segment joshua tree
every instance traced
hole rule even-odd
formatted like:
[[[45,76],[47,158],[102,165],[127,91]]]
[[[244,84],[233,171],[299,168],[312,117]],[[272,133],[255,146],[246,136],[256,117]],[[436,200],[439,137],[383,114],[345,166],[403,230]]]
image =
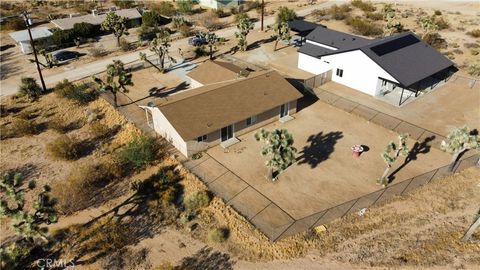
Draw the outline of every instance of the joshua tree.
[[[283,6],[278,9],[278,12],[276,20],[278,22],[287,22],[295,19],[297,15],[293,9],[289,9],[288,7],[283,7]]]
[[[171,44],[170,34],[167,29],[161,28],[159,32],[156,34],[156,38],[155,38],[151,41],[149,49],[158,55],[160,64],[160,67],[163,73],[165,70],[165,58],[168,58],[172,63],[176,63],[175,59],[169,55],[169,48]]]
[[[38,239],[46,243],[49,241],[45,234],[48,229],[40,225],[54,223],[58,220],[57,219],[56,211],[54,207],[56,200],[49,198],[50,186],[44,186],[42,191],[33,205],[34,212],[30,213],[24,209],[25,204],[24,197],[24,191],[21,187],[23,183],[23,179],[22,175],[18,173],[12,176],[11,174],[5,173],[0,177],[0,188],[2,196],[0,203],[0,217],[5,218],[6,217],[12,219],[12,226],[16,233],[29,242],[33,243]],[[37,184],[33,180],[28,183],[28,189],[33,190]]]
[[[480,211],[479,211],[476,216],[473,223],[471,225],[467,231],[461,239],[461,241],[465,242],[469,241],[469,240],[475,231],[476,229],[480,227]]]
[[[114,60],[112,64],[108,64],[106,72],[106,77],[105,82],[99,78],[92,76],[93,81],[100,86],[100,91],[107,91],[112,93],[114,98],[114,106],[118,108],[117,99],[117,92],[121,91],[127,94],[128,90],[124,87],[128,85],[133,86],[132,78],[132,74],[125,70],[124,65],[120,60]]]
[[[391,168],[400,155],[407,156],[409,151],[409,150],[406,144],[409,136],[408,134],[402,134],[398,136],[399,141],[399,145],[396,145],[393,141],[388,144],[385,150],[381,155],[387,165],[387,166],[381,178],[377,182],[378,184],[382,184],[384,187],[388,185],[389,179],[388,174]]]
[[[216,51],[216,44],[218,43],[219,39],[217,35],[213,32],[209,32],[205,33],[201,33],[201,35],[205,40],[207,43],[208,48],[209,46],[209,58],[212,59],[213,59],[213,54],[215,49]]]
[[[259,132],[255,133],[254,138],[258,141],[263,141],[265,144],[262,149],[261,154],[264,156],[270,156],[270,160],[266,161],[266,165],[269,170],[268,174],[268,178],[274,181],[277,179],[273,177],[273,170],[276,169],[275,174],[279,174],[295,161],[295,154],[297,150],[293,145],[294,141],[292,135],[285,129],[274,129],[273,131],[269,131],[262,129]]]
[[[441,146],[440,146],[442,150],[452,154],[452,159],[448,168],[449,171],[453,171],[457,161],[459,155],[468,150],[473,149],[480,147],[480,136],[466,126],[460,128],[456,128],[451,132],[449,134],[446,139],[442,141]]]
[[[240,19],[237,25],[238,32],[235,32],[235,35],[238,40],[238,48],[242,51],[246,51],[248,46],[247,39],[247,35],[249,34],[250,30],[253,30],[254,26],[254,24],[247,18],[243,18],[241,19]]]
[[[39,50],[39,54],[43,55],[47,64],[46,65],[42,64],[45,67],[51,68],[55,65],[57,61],[56,60],[53,56],[52,53],[46,53],[48,52],[44,49],[40,49],[42,50]]]
[[[274,51],[278,50],[277,49],[278,42],[281,40],[286,40],[290,42],[291,38],[290,29],[288,25],[288,22],[282,21],[276,23],[271,26],[269,26],[269,29],[273,29],[274,33],[273,38],[274,36],[275,40]]]
[[[101,29],[105,31],[112,32],[114,32],[113,33],[117,40],[117,47],[120,47],[120,39],[123,35],[127,35],[129,34],[127,30],[126,21],[127,19],[118,15],[113,12],[109,12],[104,20],[101,25]]]
[[[139,54],[139,58],[143,61],[147,62],[148,63],[155,68],[160,72],[163,72],[163,70],[158,67],[158,66],[154,64],[148,59],[146,54],[141,52]]]
[[[25,96],[32,101],[37,99],[43,92],[43,90],[38,84],[34,78],[28,77],[22,77],[21,79],[21,83],[19,86],[19,93],[21,96]]]
[[[395,11],[390,11],[392,12],[386,12],[384,18],[386,22],[386,24],[384,28],[384,35],[386,36],[390,36],[395,33],[399,33],[403,31],[404,27],[398,19],[396,18]]]

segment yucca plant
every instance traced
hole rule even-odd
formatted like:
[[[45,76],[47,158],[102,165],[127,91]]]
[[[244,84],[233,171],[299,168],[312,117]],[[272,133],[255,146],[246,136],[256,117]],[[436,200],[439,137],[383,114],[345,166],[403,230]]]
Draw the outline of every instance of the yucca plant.
[[[105,81],[99,78],[92,76],[93,81],[99,85],[99,90],[103,92],[107,92],[107,91],[112,93],[114,98],[114,106],[118,108],[117,97],[117,93],[120,91],[126,93],[129,91],[124,87],[128,85],[133,86],[132,78],[132,74],[125,69],[123,63],[119,60],[114,60],[113,63],[107,66],[106,75]]]
[[[452,159],[449,165],[448,170],[453,171],[457,161],[458,157],[464,152],[471,149],[477,149],[480,145],[480,136],[473,131],[469,127],[465,126],[460,128],[456,128],[448,134],[447,138],[441,142],[440,146],[442,150],[451,154],[452,154]]]
[[[274,33],[272,37],[275,39],[274,50],[275,51],[277,50],[277,46],[279,41],[281,40],[285,40],[289,42],[290,42],[291,38],[290,29],[288,25],[288,22],[284,21],[279,21],[274,24],[269,26],[268,28],[269,30],[273,30]]]
[[[400,155],[407,156],[409,152],[407,145],[407,141],[410,135],[406,134],[402,134],[398,136],[399,141],[399,145],[395,144],[393,141],[388,144],[385,150],[381,155],[387,166],[382,176],[377,181],[377,183],[385,187],[388,185],[389,181],[388,173]]]
[[[250,20],[249,18],[244,18],[240,19],[237,25],[238,32],[235,32],[235,36],[238,40],[238,48],[242,51],[246,51],[248,46],[247,37],[248,33],[249,35],[250,30],[253,30],[254,26],[254,25]]]
[[[150,51],[154,52],[158,56],[160,65],[160,69],[161,69],[163,73],[165,70],[165,59],[168,58],[172,63],[176,63],[176,61],[173,57],[169,55],[169,49],[171,46],[171,41],[170,34],[167,29],[161,27],[159,31],[156,35],[156,39],[155,37],[150,43],[149,47]]]
[[[268,178],[274,181],[277,179],[273,174],[277,175],[283,171],[295,161],[295,156],[297,149],[293,145],[294,141],[292,135],[285,129],[276,129],[269,131],[262,129],[260,131],[254,134],[254,138],[258,141],[262,141],[266,144],[263,147],[261,152],[262,156],[269,156],[270,159],[266,161],[266,165],[268,169]]]

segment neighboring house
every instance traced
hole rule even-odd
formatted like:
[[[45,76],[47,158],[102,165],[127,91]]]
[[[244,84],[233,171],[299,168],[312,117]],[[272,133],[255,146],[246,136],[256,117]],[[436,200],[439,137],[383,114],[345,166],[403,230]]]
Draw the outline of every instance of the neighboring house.
[[[28,54],[32,53],[32,49],[28,32],[28,30],[20,30],[22,31],[18,31],[10,33],[9,34],[15,41],[20,48],[21,50],[24,54]],[[32,39],[35,41],[40,41],[38,40],[46,39],[52,36],[52,32],[50,31],[48,27],[37,27],[35,28],[31,28]]]
[[[83,23],[81,22],[89,23],[95,25],[99,25],[105,20],[106,16],[109,11],[104,12],[100,12],[96,10],[92,10],[91,14],[80,16],[75,16],[67,18],[57,19],[50,21],[55,25],[62,30],[72,29],[75,23]],[[127,18],[127,27],[133,27],[141,25],[141,20],[142,16],[139,11],[135,7],[130,9],[126,9],[118,10],[111,11],[122,17]]]
[[[184,155],[189,157],[210,147],[220,144],[225,148],[239,141],[236,137],[278,120],[285,121],[293,118],[289,115],[296,113],[297,101],[303,95],[274,70],[265,72],[251,73],[249,77],[231,81],[219,82],[189,90],[160,99],[156,103],[149,106],[141,106],[146,110],[148,123],[161,135],[169,141]]]
[[[199,5],[203,7],[214,9],[220,9],[224,8],[237,7],[242,4],[243,0],[198,0]]]
[[[198,66],[186,75],[190,78],[190,87],[195,88],[214,83],[225,81],[230,81],[235,80],[249,76],[250,72],[235,65],[231,63],[218,61],[208,61]]]
[[[447,78],[455,71],[454,63],[412,33],[408,32],[380,39],[371,40],[322,27],[318,27],[306,37],[306,44],[299,49],[298,68],[317,75],[325,81],[331,80],[372,96],[381,96],[393,91],[401,92],[400,105],[404,91],[409,91],[417,95],[420,91],[431,88]]]

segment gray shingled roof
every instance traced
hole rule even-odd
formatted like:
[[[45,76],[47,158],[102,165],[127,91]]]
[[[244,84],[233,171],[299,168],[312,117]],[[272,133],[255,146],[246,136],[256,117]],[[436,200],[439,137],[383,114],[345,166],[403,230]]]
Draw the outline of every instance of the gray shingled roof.
[[[50,32],[48,27],[37,27],[35,28],[31,28],[31,32],[33,40],[36,40],[41,38],[45,38],[53,35],[51,31]],[[9,33],[9,34],[16,42],[27,41],[29,40],[29,37],[28,30],[20,30],[22,31],[18,31]]]
[[[311,22],[308,21],[295,19],[295,20],[290,21],[288,22],[288,26],[292,31],[297,32],[303,34],[307,34],[311,32],[318,27],[327,27],[320,24],[318,24]]]
[[[336,54],[348,51],[356,50],[360,50],[368,56],[405,87],[409,87],[419,81],[433,75],[454,65],[454,63],[429,45],[424,42],[414,34],[412,32],[408,32],[388,37],[381,39],[371,40],[320,27],[318,27],[307,36],[307,40],[313,41],[337,48],[339,50],[332,50],[311,44],[307,43],[300,48],[298,52],[319,58],[323,56]]]

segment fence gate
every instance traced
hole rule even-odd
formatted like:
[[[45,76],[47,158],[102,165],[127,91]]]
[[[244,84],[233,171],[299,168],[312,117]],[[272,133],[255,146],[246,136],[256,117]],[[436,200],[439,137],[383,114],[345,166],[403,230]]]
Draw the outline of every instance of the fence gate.
[[[303,84],[304,84],[305,89],[313,93],[315,93],[314,89],[317,87],[322,85],[331,80],[332,75],[332,71],[330,70],[328,71],[304,80]]]

